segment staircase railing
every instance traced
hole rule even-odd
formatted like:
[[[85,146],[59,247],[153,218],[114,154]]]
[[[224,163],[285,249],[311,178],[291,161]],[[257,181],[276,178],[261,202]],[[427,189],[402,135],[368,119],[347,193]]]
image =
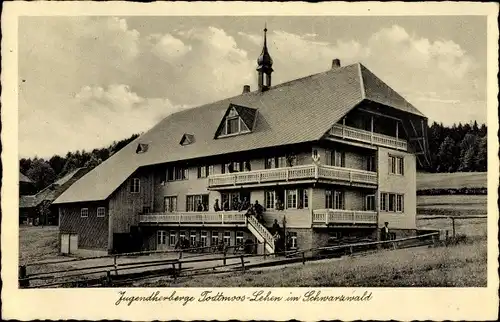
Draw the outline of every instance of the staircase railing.
[[[269,248],[272,249],[272,250],[274,254],[274,238],[270,232],[268,231],[266,227],[259,223],[257,219],[253,216],[249,216],[247,221],[249,226],[250,224],[261,236],[266,245],[269,245]]]

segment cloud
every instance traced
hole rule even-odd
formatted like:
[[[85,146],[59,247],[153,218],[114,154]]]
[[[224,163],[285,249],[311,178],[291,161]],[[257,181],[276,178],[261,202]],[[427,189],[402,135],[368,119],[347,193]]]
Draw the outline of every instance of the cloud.
[[[107,145],[112,141],[146,130],[166,115],[183,108],[199,105],[239,94],[245,83],[256,89],[256,59],[262,47],[262,35],[227,30],[210,26],[146,33],[129,27],[126,19],[105,17],[23,17],[19,25],[19,89],[20,151],[22,155],[49,155],[73,150]],[[327,70],[335,57],[341,59],[343,65],[360,61],[432,119],[440,121],[466,121],[472,118],[482,121],[486,120],[484,71],[479,68],[480,64],[458,44],[449,39],[429,39],[410,33],[401,26],[393,26],[375,31],[364,41],[353,39],[339,39],[332,41],[322,38],[320,34],[295,34],[285,30],[276,30],[268,32],[268,46],[275,63],[273,78],[275,84]]]

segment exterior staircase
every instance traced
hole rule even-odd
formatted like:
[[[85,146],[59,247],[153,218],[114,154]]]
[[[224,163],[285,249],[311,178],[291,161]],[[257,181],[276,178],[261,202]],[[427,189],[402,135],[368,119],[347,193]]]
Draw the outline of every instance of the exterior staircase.
[[[261,243],[265,243],[265,250],[272,254],[275,252],[274,245],[274,239],[271,233],[267,229],[266,227],[259,223],[257,219],[253,216],[249,216],[247,219],[247,226],[250,231],[257,239]]]

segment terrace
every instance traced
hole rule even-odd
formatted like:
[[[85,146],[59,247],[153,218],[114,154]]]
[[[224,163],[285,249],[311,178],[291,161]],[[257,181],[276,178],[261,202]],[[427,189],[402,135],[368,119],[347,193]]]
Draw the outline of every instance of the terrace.
[[[407,151],[407,141],[399,138],[377,133],[372,131],[368,131],[340,124],[335,124],[330,130],[329,134],[334,137],[356,141],[385,147],[392,148],[400,150]]]
[[[358,224],[369,225],[377,225],[377,211],[365,211],[349,210],[327,209],[318,209],[313,211],[313,218],[312,222],[313,226],[317,227],[326,226],[333,224],[345,224],[354,225]]]
[[[161,224],[179,226],[179,225],[202,226],[228,226],[237,227],[246,225],[246,218],[244,212],[231,211],[227,212],[177,212],[169,213],[165,212],[144,214],[140,215],[140,224]]]
[[[268,169],[234,173],[213,175],[209,176],[208,185],[211,188],[233,188],[236,186],[256,186],[276,183],[291,184],[301,182],[324,180],[329,182],[348,185],[366,185],[372,187],[377,186],[377,173],[375,172],[340,167],[311,164],[306,165],[282,168]]]

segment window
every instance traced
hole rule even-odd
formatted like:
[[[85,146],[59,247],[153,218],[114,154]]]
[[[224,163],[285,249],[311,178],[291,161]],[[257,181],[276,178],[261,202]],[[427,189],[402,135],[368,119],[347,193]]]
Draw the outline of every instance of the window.
[[[214,173],[214,166],[212,165],[208,165],[210,166],[202,166],[198,167],[198,178],[205,178]]]
[[[365,198],[364,210],[367,211],[375,211],[375,195],[367,195]]]
[[[286,199],[287,210],[288,209],[296,209],[297,207],[297,190],[293,189],[294,190],[287,190]]]
[[[151,213],[151,208],[148,206],[144,206],[142,212],[143,214],[147,214]]]
[[[166,245],[167,237],[166,231],[162,230],[158,230],[157,233],[157,245]]]
[[[197,240],[196,231],[191,231],[190,234],[190,245],[191,247],[195,247],[196,245]]]
[[[291,232],[289,233],[290,239],[290,248],[292,249],[296,249],[297,247],[297,233],[295,232]]]
[[[366,170],[369,171],[376,171],[376,169],[375,156],[368,156],[367,159],[367,166]]]
[[[345,202],[344,201],[344,194],[342,191],[332,190],[326,190],[325,192],[326,196],[325,201],[325,208],[330,209],[336,209],[343,210]]]
[[[298,189],[298,193],[299,201],[298,208],[301,209],[307,209],[308,207],[308,189],[306,188],[302,189]]]
[[[274,209],[275,205],[275,191],[265,191],[264,206],[267,209]]]
[[[177,210],[177,197],[175,196],[166,196],[168,197],[164,197],[164,211],[167,212],[176,212]]]
[[[224,244],[227,244],[225,245],[230,246],[231,234],[231,232],[229,231],[225,231],[224,234],[223,238]]]
[[[88,217],[88,208],[81,208],[81,217],[84,218]]]
[[[188,168],[180,167],[181,166],[177,167],[171,167],[167,169],[167,181],[174,181],[187,180],[188,178],[188,172],[189,174]]]
[[[194,135],[185,133],[187,134],[185,134],[183,135],[180,142],[180,145],[185,146],[194,143]]]
[[[209,198],[208,194],[203,194],[205,195],[190,195],[186,197],[186,211],[191,212],[195,212],[208,211],[208,202],[209,202],[208,198]]]
[[[388,211],[390,212],[394,212],[395,210],[395,203],[396,195],[394,194],[389,194]]]
[[[138,154],[147,152],[148,148],[148,144],[143,144],[139,143],[136,149],[136,153]]]
[[[181,231],[179,235],[179,238],[181,241],[185,239],[186,238],[185,231]]]
[[[213,246],[218,245],[219,241],[219,235],[218,231],[212,231],[211,240],[211,245]]]
[[[244,241],[244,233],[241,231],[237,231],[236,234],[236,244],[238,245],[242,245]]]
[[[388,193],[381,193],[380,208],[381,211],[392,212],[403,212],[404,210],[404,195],[400,194]]]
[[[130,192],[133,193],[139,193],[140,191],[140,179],[138,178],[132,178],[130,188]]]
[[[402,157],[393,156],[389,156],[389,173],[392,174],[400,175],[404,175],[404,158]]]
[[[97,210],[97,217],[104,217],[105,215],[105,207],[98,207]]]
[[[341,167],[345,167],[345,153],[342,151],[336,151],[336,149],[332,155],[333,158],[332,163],[333,166]]]
[[[271,169],[288,167],[292,167],[297,165],[297,156],[294,154],[287,154],[289,155],[283,156],[269,157],[265,158],[265,169]]]
[[[170,231],[169,241],[169,245],[171,246],[175,246],[176,244],[176,233],[172,231],[171,233]]]
[[[249,129],[243,120],[239,115],[234,108],[233,109],[232,107],[227,116],[223,122],[223,127],[221,132],[221,136],[230,135],[241,133],[246,133],[251,131]]]
[[[396,212],[404,212],[403,195],[397,195],[396,198]]]
[[[207,231],[201,231],[200,239],[201,243],[200,247],[206,247],[207,245],[207,235],[208,235]]]

